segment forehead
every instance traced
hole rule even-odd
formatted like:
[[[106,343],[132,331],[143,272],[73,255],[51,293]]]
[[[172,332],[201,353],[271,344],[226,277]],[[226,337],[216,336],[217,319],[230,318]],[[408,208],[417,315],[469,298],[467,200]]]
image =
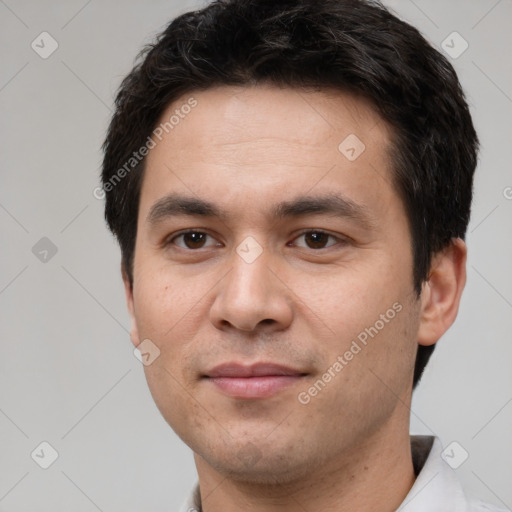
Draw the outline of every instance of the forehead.
[[[187,94],[176,100],[165,109],[158,123],[163,126],[176,112],[181,110],[194,99],[197,105],[179,119],[179,123],[170,130],[167,142],[172,143],[172,139],[176,139],[176,149],[217,150],[225,156],[232,152],[231,144],[236,144],[243,152],[243,145],[269,149],[277,147],[277,142],[289,146],[296,144],[314,151],[325,151],[327,146],[337,151],[339,142],[352,133],[365,140],[366,146],[386,146],[391,130],[369,102],[363,97],[333,89],[314,90],[299,88],[280,88],[270,85],[251,86],[222,86]],[[157,150],[151,153],[156,157],[161,152]],[[174,122],[178,121],[174,115]]]
[[[330,89],[313,91],[300,88],[283,88],[267,85],[242,87],[222,86],[186,94],[169,105],[162,114],[156,128],[161,130],[159,138],[152,137],[156,143],[147,156],[141,198],[141,213],[160,196],[175,192],[176,187],[198,196],[234,197],[236,191],[252,192],[255,197],[285,196],[294,192],[303,194],[319,183],[326,193],[331,186],[340,185],[353,195],[366,189],[366,199],[378,201],[384,197],[383,185],[391,191],[389,151],[392,131],[368,101],[355,95]]]

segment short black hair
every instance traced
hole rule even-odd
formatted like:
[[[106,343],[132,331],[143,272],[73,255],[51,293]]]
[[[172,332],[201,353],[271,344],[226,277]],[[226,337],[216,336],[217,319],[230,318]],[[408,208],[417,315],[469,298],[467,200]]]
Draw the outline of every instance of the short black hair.
[[[396,17],[378,2],[370,0],[216,0],[202,9],[184,14],[173,20],[158,37],[139,54],[138,62],[122,82],[115,101],[115,109],[104,144],[102,179],[106,200],[105,217],[121,248],[123,268],[133,286],[133,267],[139,200],[145,160],[137,151],[145,145],[166,107],[184,94],[221,85],[244,85],[273,84],[281,87],[332,88],[364,96],[394,131],[392,143],[393,183],[406,208],[411,234],[414,262],[412,279],[418,297],[423,283],[428,277],[432,255],[447,247],[455,237],[464,239],[469,220],[474,173],[477,159],[478,141],[465,97],[453,67],[442,54],[430,45],[417,29]],[[435,345],[418,347],[413,383],[416,387]]]

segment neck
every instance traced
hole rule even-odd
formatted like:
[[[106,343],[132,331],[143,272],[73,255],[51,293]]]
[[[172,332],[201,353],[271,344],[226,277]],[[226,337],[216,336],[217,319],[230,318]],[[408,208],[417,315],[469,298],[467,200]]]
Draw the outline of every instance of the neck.
[[[408,428],[397,429],[395,422],[391,423],[349,450],[336,454],[332,459],[312,468],[307,476],[285,484],[265,485],[238,481],[215,471],[205,460],[196,454],[195,458],[199,479],[203,512],[233,512],[241,510],[249,512],[284,512],[300,510],[321,510],[335,512],[346,512],[350,511],[367,512],[378,510],[385,512],[395,511],[403,501],[415,481]]]

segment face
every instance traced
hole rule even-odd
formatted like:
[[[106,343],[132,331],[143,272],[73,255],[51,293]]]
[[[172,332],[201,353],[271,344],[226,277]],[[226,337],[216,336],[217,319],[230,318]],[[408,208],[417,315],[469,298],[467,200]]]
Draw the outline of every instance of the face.
[[[170,105],[161,118],[164,123],[183,105],[195,103],[149,152],[141,192],[132,289],[127,285],[128,304],[133,319],[132,342],[137,346],[143,339],[161,354],[144,368],[151,393],[164,418],[191,448],[203,465],[245,481],[290,481],[317,467],[340,463],[377,436],[399,427],[408,429],[408,412],[399,404],[410,399],[420,311],[413,288],[411,239],[405,209],[391,181],[390,129],[365,100],[337,91],[313,92],[256,85],[252,87],[220,87],[187,95]]]

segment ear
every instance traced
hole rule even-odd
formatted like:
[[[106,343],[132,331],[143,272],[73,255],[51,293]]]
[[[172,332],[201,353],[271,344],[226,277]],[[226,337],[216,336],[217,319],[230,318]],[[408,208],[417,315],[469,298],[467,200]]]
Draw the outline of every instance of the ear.
[[[423,284],[421,296],[421,306],[420,323],[418,335],[418,344],[426,346],[433,345],[445,333],[455,320],[458,311],[461,295],[466,282],[466,267],[467,247],[463,240],[455,237],[447,248],[436,254],[433,258],[428,279]]]
[[[132,283],[131,283],[126,270],[124,264],[121,264],[121,269],[122,277],[124,284],[127,307],[131,321],[131,325],[130,336],[132,344],[136,347],[140,344],[140,341],[134,308],[133,289]]]

